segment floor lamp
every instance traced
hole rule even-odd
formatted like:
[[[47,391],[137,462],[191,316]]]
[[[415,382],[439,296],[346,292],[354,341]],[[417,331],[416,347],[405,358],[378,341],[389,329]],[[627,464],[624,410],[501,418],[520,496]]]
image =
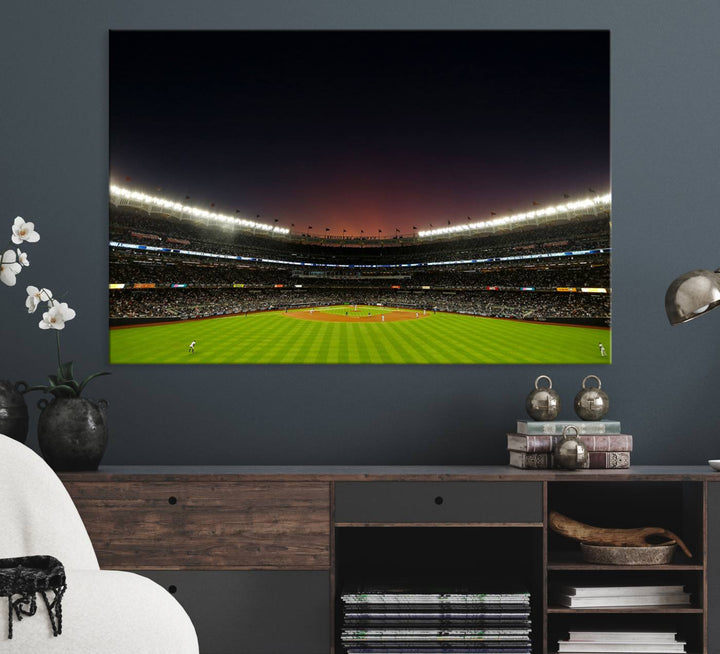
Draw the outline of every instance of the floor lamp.
[[[682,275],[673,281],[667,289],[665,300],[665,307],[668,319],[673,326],[687,322],[706,313],[720,304],[720,268],[714,272],[706,270],[693,270]]]

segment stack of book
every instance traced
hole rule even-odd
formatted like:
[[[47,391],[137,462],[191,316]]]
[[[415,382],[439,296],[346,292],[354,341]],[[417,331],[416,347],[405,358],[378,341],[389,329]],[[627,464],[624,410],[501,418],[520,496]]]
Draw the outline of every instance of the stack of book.
[[[617,586],[588,586],[554,585],[551,593],[554,603],[571,608],[601,608],[661,606],[690,606],[690,594],[686,592],[683,585],[653,585],[641,586],[637,585]]]
[[[685,652],[686,642],[677,639],[677,632],[668,632],[648,631],[644,632],[624,631],[570,631],[568,639],[559,641],[558,646],[559,653],[591,653],[595,654],[608,653],[672,654]]]
[[[423,592],[375,588],[363,590],[354,589],[341,595],[343,606],[343,624],[341,640],[349,654],[437,654],[450,651],[459,654],[531,654],[530,594],[525,592],[489,594],[454,589],[447,592]]]
[[[526,469],[545,469],[554,468],[553,451],[556,444],[562,439],[563,431],[567,426],[574,426],[578,431],[578,436],[587,447],[589,456],[585,468],[596,469],[625,469],[630,467],[630,455],[633,445],[632,435],[621,433],[620,421],[611,420],[593,421],[542,421],[518,420],[516,432],[507,433],[507,443],[510,456],[510,466]],[[571,430],[572,435],[576,434]]]

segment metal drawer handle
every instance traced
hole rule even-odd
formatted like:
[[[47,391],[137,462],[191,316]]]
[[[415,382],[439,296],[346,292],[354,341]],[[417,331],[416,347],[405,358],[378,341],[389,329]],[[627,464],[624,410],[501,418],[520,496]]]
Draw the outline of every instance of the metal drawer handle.
[[[168,586],[168,590],[171,594],[175,594],[177,591],[177,586],[171,584],[171,585]]]
[[[435,503],[435,504],[439,505],[443,504],[444,500],[442,496],[437,496],[434,501]]]
[[[177,504],[178,499],[174,496],[170,496],[168,499],[168,503],[171,505],[173,505]]]

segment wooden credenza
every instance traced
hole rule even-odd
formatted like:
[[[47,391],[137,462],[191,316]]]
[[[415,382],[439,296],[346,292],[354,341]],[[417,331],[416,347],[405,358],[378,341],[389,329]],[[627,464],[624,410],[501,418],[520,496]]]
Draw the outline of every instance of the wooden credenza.
[[[523,471],[503,466],[483,467],[124,467],[105,467],[93,473],[61,473],[61,477],[82,516],[103,568],[138,571],[167,587],[188,611],[198,631],[202,654],[322,654],[345,651],[339,641],[342,587],[359,581],[380,582],[384,579],[461,579],[478,582],[499,574],[513,585],[521,584],[532,592],[533,654],[555,652],[558,638],[578,624],[600,628],[674,628],[688,641],[690,654],[720,654],[720,483],[720,475],[705,467],[637,467],[624,471]],[[691,547],[692,560],[681,554],[668,566],[625,567],[592,565],[581,561],[576,545],[547,530],[547,514],[552,508],[588,523],[617,527],[664,526],[678,533]],[[617,611],[569,609],[553,605],[550,589],[554,582],[602,583],[608,579],[638,583],[684,584],[692,596],[692,606]]]
[[[67,485],[88,529],[102,566],[109,569],[248,570],[328,570],[330,565],[330,486],[327,482],[241,481],[201,481],[194,476],[164,481],[141,478],[99,481],[74,481]]]

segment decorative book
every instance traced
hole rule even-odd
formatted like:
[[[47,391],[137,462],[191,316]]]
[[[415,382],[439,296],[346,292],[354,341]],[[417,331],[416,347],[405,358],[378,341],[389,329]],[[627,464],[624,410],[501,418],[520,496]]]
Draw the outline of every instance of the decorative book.
[[[517,433],[521,434],[540,435],[556,435],[561,436],[565,427],[570,426],[575,427],[580,435],[585,434],[621,434],[621,422],[614,420],[586,421],[581,420],[575,421],[543,421],[517,420]]]
[[[588,454],[588,461],[580,468],[587,469],[626,469],[630,467],[630,452],[596,452],[590,451]],[[554,468],[554,455],[550,452],[541,452],[537,453],[510,451],[510,459],[509,464],[515,467],[525,469],[547,469]]]
[[[508,450],[533,453],[542,452],[552,452],[556,444],[561,440],[563,436],[544,434],[538,434],[532,435],[516,433],[507,433]],[[590,452],[631,452],[633,447],[633,440],[631,434],[581,434],[579,438]]]

